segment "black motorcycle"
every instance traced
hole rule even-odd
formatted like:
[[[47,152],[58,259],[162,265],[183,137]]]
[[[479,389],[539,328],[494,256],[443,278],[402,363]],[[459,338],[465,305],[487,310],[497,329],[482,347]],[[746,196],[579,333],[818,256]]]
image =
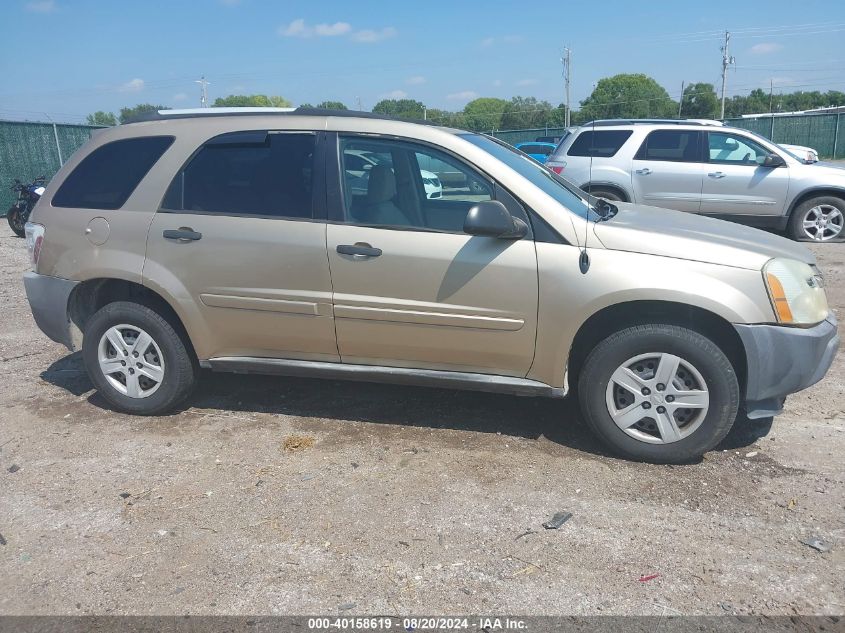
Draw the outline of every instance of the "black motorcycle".
[[[16,179],[14,184],[10,189],[17,194],[17,200],[9,210],[6,215],[9,225],[16,235],[23,238],[25,234],[25,225],[29,218],[33,208],[45,190],[45,176],[40,176],[31,183],[27,184],[23,183]]]

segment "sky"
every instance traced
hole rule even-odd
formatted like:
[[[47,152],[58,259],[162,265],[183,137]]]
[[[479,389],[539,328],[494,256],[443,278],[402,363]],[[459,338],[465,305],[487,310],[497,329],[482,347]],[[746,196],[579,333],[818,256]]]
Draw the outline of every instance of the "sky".
[[[95,110],[115,111],[144,101],[177,108],[199,106],[201,75],[207,77],[210,100],[231,94],[271,94],[284,96],[295,104],[337,100],[369,111],[381,98],[417,98],[431,108],[459,110],[474,97],[534,96],[558,104],[564,100],[561,57],[564,46],[572,50],[572,103],[575,110],[600,78],[620,73],[642,72],[655,78],[677,100],[683,82],[710,82],[719,88],[724,30],[732,31],[730,52],[737,60],[728,73],[728,94],[746,94],[755,86],[779,91],[845,89],[845,1],[791,1],[632,2],[604,0],[599,4],[489,0],[431,0],[422,3],[397,0],[169,0],[2,0],[5,27],[0,45],[0,118],[78,122]]]

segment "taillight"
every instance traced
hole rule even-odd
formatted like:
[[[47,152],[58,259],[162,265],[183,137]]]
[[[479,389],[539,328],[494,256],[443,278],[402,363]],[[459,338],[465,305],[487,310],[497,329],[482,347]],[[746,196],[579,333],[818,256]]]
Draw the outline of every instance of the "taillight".
[[[30,222],[25,223],[25,230],[26,244],[33,270],[37,267],[38,261],[43,243],[45,232],[45,228],[43,225]]]
[[[561,174],[564,169],[564,166],[560,165],[550,165],[549,167],[551,171],[552,171],[557,174]]]

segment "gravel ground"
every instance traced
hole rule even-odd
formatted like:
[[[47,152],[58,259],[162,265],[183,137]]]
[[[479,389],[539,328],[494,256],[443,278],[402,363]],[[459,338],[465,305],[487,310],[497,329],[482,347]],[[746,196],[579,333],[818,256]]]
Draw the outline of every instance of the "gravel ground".
[[[93,391],[77,357],[43,337],[31,319],[20,278],[27,265],[23,240],[0,236],[0,363],[3,379],[0,407],[0,614],[195,614],[420,613],[619,614],[843,614],[845,602],[845,354],[840,354],[825,381],[789,399],[786,410],[773,424],[747,424],[697,465],[675,467],[634,464],[607,456],[582,425],[572,402],[392,386],[208,374],[185,412],[158,418],[135,418],[111,412]],[[842,320],[845,301],[845,244],[814,246],[827,279],[829,301]],[[543,530],[542,523],[558,510],[572,511],[574,517],[559,530]],[[817,534],[833,548],[821,554],[800,541]]]

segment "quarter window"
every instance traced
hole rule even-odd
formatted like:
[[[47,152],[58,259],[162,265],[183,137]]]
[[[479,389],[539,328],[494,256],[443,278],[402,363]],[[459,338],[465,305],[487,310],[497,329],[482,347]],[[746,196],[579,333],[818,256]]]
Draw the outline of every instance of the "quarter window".
[[[164,209],[217,214],[296,218],[312,218],[312,176],[315,135],[296,133],[250,133],[233,133],[215,138],[201,148],[173,180],[163,202]]]
[[[175,139],[171,136],[150,136],[119,140],[100,146],[85,157],[61,185],[52,200],[52,206],[61,207],[113,210],[121,208],[141,181]]]
[[[722,164],[761,165],[765,159],[769,155],[769,151],[757,143],[747,138],[738,135],[720,132],[709,132],[708,136],[709,154],[709,162]]]
[[[701,135],[699,131],[685,130],[657,130],[649,134],[636,154],[635,159],[640,160],[682,162],[701,162],[700,141]]]
[[[601,130],[599,131],[586,131],[581,133],[575,140],[570,147],[567,154],[571,156],[611,157],[615,155],[633,133],[629,130]]]

